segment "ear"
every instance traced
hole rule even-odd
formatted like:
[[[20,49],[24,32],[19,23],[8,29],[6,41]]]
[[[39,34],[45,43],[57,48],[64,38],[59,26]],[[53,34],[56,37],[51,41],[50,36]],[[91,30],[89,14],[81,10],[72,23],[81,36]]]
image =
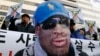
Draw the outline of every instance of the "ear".
[[[40,27],[41,26],[36,26],[35,29],[35,34],[38,35],[39,35]]]

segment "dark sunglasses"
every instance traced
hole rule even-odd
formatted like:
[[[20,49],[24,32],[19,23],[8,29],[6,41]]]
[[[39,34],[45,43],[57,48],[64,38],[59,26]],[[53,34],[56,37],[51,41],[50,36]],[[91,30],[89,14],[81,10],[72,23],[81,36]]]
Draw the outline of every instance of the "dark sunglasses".
[[[60,26],[64,28],[69,27],[69,23],[68,18],[57,18],[60,20],[58,20],[54,18],[50,18],[46,20],[42,23],[42,27],[45,31],[46,30],[55,28],[57,24],[58,24],[62,25]]]

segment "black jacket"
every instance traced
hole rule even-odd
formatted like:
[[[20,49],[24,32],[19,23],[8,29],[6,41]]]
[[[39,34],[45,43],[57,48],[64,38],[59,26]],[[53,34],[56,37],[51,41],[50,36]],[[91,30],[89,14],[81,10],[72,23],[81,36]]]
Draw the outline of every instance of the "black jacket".
[[[9,30],[22,32],[33,33],[35,32],[34,27],[34,26],[30,24],[32,23],[30,23],[27,25],[26,26],[23,22],[16,25],[15,24],[15,20],[16,22],[17,18],[12,17],[10,18],[10,22],[11,24],[9,26]]]
[[[30,33],[34,33],[35,32],[34,28],[35,27],[30,24],[32,23],[29,23],[26,27],[24,23],[20,23],[16,25],[16,31],[25,32]]]

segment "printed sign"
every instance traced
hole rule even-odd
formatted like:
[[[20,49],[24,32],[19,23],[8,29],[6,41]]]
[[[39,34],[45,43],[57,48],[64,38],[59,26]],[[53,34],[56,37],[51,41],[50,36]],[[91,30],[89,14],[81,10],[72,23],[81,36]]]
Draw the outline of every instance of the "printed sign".
[[[4,21],[5,17],[0,15],[0,28],[1,28]]]
[[[13,56],[19,51],[25,48],[29,45],[34,43],[36,36],[35,34],[20,32],[11,31],[5,30],[0,30],[0,56]],[[89,40],[79,39],[75,39],[71,38],[71,42],[74,48],[75,54],[75,56],[79,56],[83,55],[88,56],[100,56],[100,49],[99,51],[100,47],[100,41]]]
[[[77,8],[75,9],[69,9],[70,13],[68,14],[70,14],[70,18],[71,18],[76,22],[74,23],[82,24],[83,23],[83,19],[81,11],[82,10]]]
[[[34,42],[36,37],[35,34],[28,33],[18,32],[5,30],[0,30],[0,50],[1,56],[9,56],[9,54],[13,56],[17,53],[15,52],[17,52],[22,49],[23,49],[28,46],[28,45],[33,43]]]
[[[11,5],[8,10],[8,12],[6,16],[6,20],[7,18],[9,20],[11,17],[18,18],[20,17],[22,9],[22,4],[24,4],[20,2],[19,4]]]
[[[75,54],[77,54],[74,56],[83,56],[81,55],[90,56],[100,56],[100,49],[99,51],[100,47],[100,41],[89,40],[77,39],[71,39],[71,41],[73,45],[75,50]]]
[[[96,40],[98,40],[98,33],[96,23],[95,21],[85,21],[85,25],[86,35],[87,39]]]

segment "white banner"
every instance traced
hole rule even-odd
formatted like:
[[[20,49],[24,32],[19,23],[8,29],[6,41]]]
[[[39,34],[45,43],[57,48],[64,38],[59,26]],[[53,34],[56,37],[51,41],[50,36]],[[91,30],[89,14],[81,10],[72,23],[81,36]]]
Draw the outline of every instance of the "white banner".
[[[4,30],[0,30],[0,56],[14,56],[18,51],[23,49],[29,45],[30,44],[34,43],[36,37],[35,34],[27,33],[20,32],[10,31]],[[71,39],[71,42],[73,45],[75,53],[75,56],[79,56],[83,55],[88,56],[100,56],[100,41],[89,40],[77,39]]]
[[[35,39],[35,35],[30,33],[17,32],[4,30],[0,30],[0,55],[3,56],[14,56],[16,53],[17,52],[22,49],[23,49],[30,44],[32,44],[33,43]]]
[[[80,55],[91,56],[100,56],[100,41],[87,40],[79,39],[71,39],[72,43],[74,47],[76,56],[82,56]]]

